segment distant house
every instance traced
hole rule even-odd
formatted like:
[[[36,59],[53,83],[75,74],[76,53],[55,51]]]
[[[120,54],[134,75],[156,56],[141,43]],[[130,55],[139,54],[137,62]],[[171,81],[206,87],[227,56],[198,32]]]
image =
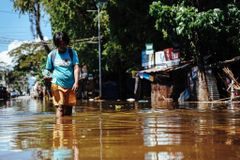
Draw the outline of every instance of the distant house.
[[[176,51],[171,48],[167,48],[167,49],[153,53],[153,55],[143,55],[144,51],[142,54],[144,58],[142,65],[145,69],[138,72],[138,76],[142,79],[146,79],[151,81],[151,100],[152,106],[157,106],[164,101],[180,101],[190,99],[194,100],[197,96],[197,84],[198,79],[196,74],[197,68],[192,65],[191,61],[183,63],[180,60],[180,54],[176,49]],[[207,79],[209,86],[208,86],[210,93],[210,99],[218,99],[219,97],[216,85],[216,81],[211,73],[207,71]],[[151,58],[146,59],[146,57],[155,57]]]

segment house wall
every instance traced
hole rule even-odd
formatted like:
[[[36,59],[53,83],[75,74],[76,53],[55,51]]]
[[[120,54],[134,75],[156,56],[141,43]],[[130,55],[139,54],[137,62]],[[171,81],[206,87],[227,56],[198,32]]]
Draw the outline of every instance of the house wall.
[[[155,78],[156,76],[156,82],[151,84],[151,102],[152,106],[157,106],[162,105],[163,100],[164,101],[167,102],[178,101],[178,99],[181,93],[187,88],[188,88],[188,84],[187,75],[188,69],[183,69],[181,70],[177,70],[166,73],[164,75],[159,73],[156,73]]]
[[[171,101],[171,98],[170,98],[172,94],[172,86],[160,84],[158,83],[152,83],[151,86],[151,105],[154,107],[159,107],[164,105],[166,104],[162,102],[164,101],[167,102]]]

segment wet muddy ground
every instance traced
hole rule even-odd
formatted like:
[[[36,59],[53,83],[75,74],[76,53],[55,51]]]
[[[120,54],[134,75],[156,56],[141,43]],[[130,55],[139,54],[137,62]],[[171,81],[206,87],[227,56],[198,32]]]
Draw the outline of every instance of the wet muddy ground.
[[[240,104],[236,103],[232,104],[183,104],[179,105],[163,104],[152,108],[150,103],[144,101],[131,103],[125,102],[111,102],[107,101],[101,102],[79,102],[74,109],[73,117],[64,117],[60,119],[55,117],[54,108],[48,103],[44,101],[39,101],[26,97],[24,98],[19,98],[6,102],[2,102],[0,106],[0,160],[50,160],[54,159],[69,160],[126,160],[124,159],[134,160],[236,160],[240,159]]]

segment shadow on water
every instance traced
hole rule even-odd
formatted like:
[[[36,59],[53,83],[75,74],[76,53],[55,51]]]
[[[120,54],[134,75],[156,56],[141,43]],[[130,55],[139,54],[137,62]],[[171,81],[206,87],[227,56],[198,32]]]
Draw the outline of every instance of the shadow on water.
[[[194,159],[199,160],[231,159],[232,160],[240,158],[239,150],[240,140],[240,108],[239,104],[222,104],[186,103],[179,105],[168,103],[159,104],[159,106],[151,107],[150,103],[145,101],[139,102],[125,102],[107,101],[99,102],[81,101],[75,106],[71,117],[55,118],[54,109],[50,103],[25,97],[12,100],[1,104],[0,109],[0,160],[10,159],[19,160],[24,160],[29,159],[33,160],[60,159],[72,159],[76,160],[85,159],[89,160],[94,159],[112,159],[116,160],[121,159],[154,160],[185,159],[190,160]]]

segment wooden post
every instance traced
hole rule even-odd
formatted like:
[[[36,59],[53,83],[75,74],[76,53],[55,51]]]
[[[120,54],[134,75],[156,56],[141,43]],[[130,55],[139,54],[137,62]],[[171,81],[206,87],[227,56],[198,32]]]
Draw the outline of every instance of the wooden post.
[[[234,94],[234,82],[235,81],[231,80],[231,87],[230,100],[232,103],[232,99],[233,100],[235,95]]]

